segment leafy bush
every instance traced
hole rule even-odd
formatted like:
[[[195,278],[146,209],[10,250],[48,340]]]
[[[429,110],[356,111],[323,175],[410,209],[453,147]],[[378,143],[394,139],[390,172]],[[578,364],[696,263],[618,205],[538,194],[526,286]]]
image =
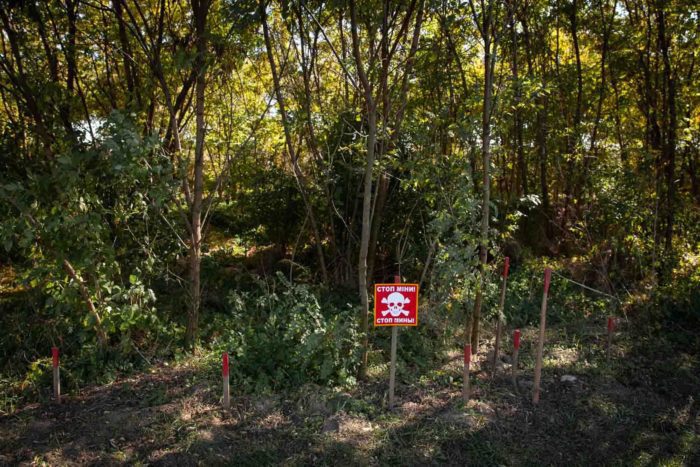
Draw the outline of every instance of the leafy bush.
[[[338,307],[329,300],[321,300],[319,294],[308,285],[291,283],[279,272],[273,280],[257,280],[252,291],[232,291],[227,298],[228,313],[217,315],[208,325],[208,332],[214,336],[213,348],[220,351],[229,351],[232,355],[232,377],[249,390],[260,390],[294,386],[309,382],[324,384],[336,383],[351,384],[359,361],[359,339],[356,307],[350,304]]]
[[[17,293],[0,296],[0,328],[8,330],[0,340],[0,373],[16,379],[28,371],[21,390],[25,396],[35,398],[40,395],[32,382],[44,377],[45,367],[36,363],[46,356],[53,342],[72,358],[66,361],[64,377],[75,379],[75,386],[105,374],[109,365],[129,367],[145,359],[140,354],[146,345],[157,349],[158,340],[173,338],[178,329],[156,314],[154,283],[165,274],[166,265],[180,249],[172,234],[176,214],[171,207],[178,190],[171,163],[156,137],[143,138],[126,116],[115,111],[103,124],[95,140],[74,145],[40,166],[27,166],[22,173],[19,167],[0,183],[0,199],[3,210],[11,213],[0,226],[0,244],[10,255],[17,276],[11,279]],[[106,345],[98,351],[97,331],[105,332]],[[96,312],[89,311],[88,302],[94,305]],[[95,323],[99,314],[101,325]]]
[[[212,223],[217,226],[237,235],[254,244],[287,244],[294,239],[304,219],[303,204],[293,177],[276,166],[254,169],[242,164],[234,166],[236,186],[223,202],[217,204],[212,217]]]
[[[700,244],[695,251],[689,250],[681,257],[678,265],[672,273],[672,280],[658,288],[653,295],[652,305],[662,319],[675,323],[689,330],[700,328]]]
[[[1,224],[0,238],[5,249],[12,250],[28,264],[23,280],[29,288],[42,290],[46,300],[44,305],[49,315],[92,334],[97,314],[103,319],[102,328],[107,335],[118,337],[131,331],[142,332],[156,323],[153,305],[156,299],[149,285],[150,280],[163,272],[163,259],[172,258],[179,248],[172,237],[166,216],[174,216],[168,209],[177,191],[169,159],[160,148],[158,138],[142,138],[131,122],[122,114],[115,112],[104,123],[96,140],[60,154],[51,165],[41,171],[23,175],[0,185],[0,196],[19,214],[14,221]],[[87,313],[86,294],[95,305],[98,313]],[[82,334],[81,341],[88,337]]]
[[[553,274],[548,297],[547,321],[548,325],[575,323],[591,319],[602,320],[605,316],[614,312],[619,303],[613,299],[582,288],[578,285],[564,279],[555,273],[559,271],[565,277],[567,272],[561,270],[557,265],[550,261],[542,260],[529,260],[513,267],[509,276],[504,313],[506,317],[506,322],[513,327],[538,326],[542,301],[544,270],[547,265],[553,268]]]

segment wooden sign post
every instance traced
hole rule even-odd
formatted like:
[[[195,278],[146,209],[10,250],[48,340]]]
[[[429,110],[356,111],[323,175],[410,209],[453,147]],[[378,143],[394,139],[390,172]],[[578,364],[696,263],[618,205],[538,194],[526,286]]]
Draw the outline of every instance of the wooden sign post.
[[[544,338],[545,340],[546,314],[548,291],[551,279],[551,268],[545,268],[544,286],[543,295],[540,318],[539,336],[535,370],[532,400],[533,404],[538,404],[540,397],[540,388],[542,365]]]
[[[230,409],[230,397],[229,374],[229,356],[227,352],[222,353],[222,368],[223,390],[223,409]]]
[[[470,366],[472,351],[471,344],[466,344],[464,347],[464,357],[463,380],[463,397],[465,405],[469,401],[470,395]]]
[[[507,282],[510,263],[510,258],[505,256],[503,274],[503,280],[498,315],[493,358],[492,364],[493,370],[493,376],[495,376],[497,366],[502,328],[503,316]]]
[[[53,389],[54,399],[57,404],[61,403],[60,373],[59,360],[59,350],[55,345],[52,349],[52,356],[53,378]]]
[[[396,362],[398,331],[398,326],[417,326],[418,296],[419,284],[402,284],[400,276],[396,275],[394,279],[394,284],[375,284],[374,299],[374,326],[392,326],[391,345],[391,356],[388,403],[389,409],[393,409],[394,405]]]
[[[519,389],[517,379],[518,364],[519,352],[521,333],[520,329],[515,329],[513,333],[513,344],[512,367],[512,376],[513,384],[517,392]]]
[[[388,405],[390,409],[393,409],[394,405],[395,384],[396,364],[397,345],[398,331],[398,327],[392,327],[391,342],[391,356],[390,371],[389,392]]]
[[[391,354],[389,391],[389,399],[388,404],[390,409],[393,409],[394,405],[395,384],[396,362],[398,332],[398,326],[392,326],[391,343]],[[400,275],[396,275],[394,278],[394,283],[399,284],[401,281]]]

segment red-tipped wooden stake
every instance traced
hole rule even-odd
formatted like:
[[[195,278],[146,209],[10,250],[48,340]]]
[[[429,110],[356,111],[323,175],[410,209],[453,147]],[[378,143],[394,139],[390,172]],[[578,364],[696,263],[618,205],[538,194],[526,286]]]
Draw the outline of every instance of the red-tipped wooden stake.
[[[497,366],[497,362],[500,348],[500,341],[502,332],[502,328],[504,305],[508,275],[510,263],[510,258],[505,256],[503,274],[503,280],[498,315],[493,358],[492,364],[493,370],[493,376],[495,376]]]
[[[59,349],[55,346],[51,348],[52,352],[53,381],[53,387],[54,399],[58,405],[61,403],[60,375],[59,358]]]
[[[230,397],[229,374],[229,356],[227,352],[222,352],[222,368],[223,390],[223,409],[230,409]]]
[[[607,358],[610,359],[611,350],[612,346],[613,334],[615,330],[615,317],[609,316],[607,322],[607,344],[606,348]]]
[[[389,399],[388,403],[389,409],[393,409],[394,405],[395,382],[396,366],[397,345],[398,331],[398,326],[392,326],[391,343],[391,355],[390,370],[389,393]],[[394,283],[399,284],[401,283],[401,275],[394,275]]]
[[[517,380],[518,362],[521,333],[520,329],[515,329],[513,333],[513,345],[512,368],[512,378],[516,391],[519,390]]]
[[[471,344],[466,344],[464,347],[464,361],[463,380],[464,378],[463,387],[463,397],[465,404],[469,401],[470,395],[470,364],[471,360],[472,350]]]
[[[540,386],[542,366],[543,348],[545,336],[546,318],[546,314],[548,291],[551,279],[551,268],[545,268],[544,287],[540,319],[539,336],[535,370],[533,392],[532,398],[533,404],[538,404],[540,397]]]

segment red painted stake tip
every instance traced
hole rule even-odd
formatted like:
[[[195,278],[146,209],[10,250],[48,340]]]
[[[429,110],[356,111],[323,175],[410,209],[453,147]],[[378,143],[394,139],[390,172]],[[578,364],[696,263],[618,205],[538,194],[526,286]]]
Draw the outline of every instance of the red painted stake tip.
[[[58,367],[59,365],[59,350],[56,346],[51,348],[52,352],[52,363],[54,368]]]
[[[401,276],[399,275],[395,275],[394,278],[394,283],[401,283]]]
[[[227,352],[223,352],[225,353],[222,353],[222,371],[223,377],[227,377],[229,374],[229,356]]]
[[[521,333],[520,329],[515,329],[513,335],[513,349],[518,350],[520,346]]]
[[[510,264],[510,258],[507,256],[506,255],[504,262],[504,266],[503,277],[506,278],[508,277]]]
[[[551,268],[547,267],[545,270],[544,289],[544,293],[548,293],[549,288],[551,280]]]
[[[469,364],[471,361],[471,357],[472,353],[471,350],[471,346],[472,345],[468,344],[464,346],[464,362],[465,364]]]
[[[615,329],[615,318],[613,317],[608,317],[607,326],[608,332],[613,332]]]

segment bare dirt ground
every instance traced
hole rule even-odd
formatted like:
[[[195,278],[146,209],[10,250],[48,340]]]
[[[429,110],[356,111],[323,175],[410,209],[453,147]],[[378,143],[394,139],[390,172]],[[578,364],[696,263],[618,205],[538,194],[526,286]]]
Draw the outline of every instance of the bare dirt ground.
[[[219,380],[203,378],[196,361],[174,367],[154,366],[150,372],[123,378],[110,385],[90,388],[66,397],[64,404],[32,404],[0,419],[0,464],[18,465],[526,465],[700,465],[700,367],[697,355],[678,351],[667,345],[638,345],[621,331],[609,362],[606,358],[600,334],[578,330],[576,340],[562,327],[549,333],[545,361],[542,402],[535,408],[530,401],[534,330],[526,331],[521,351],[520,392],[512,386],[507,360],[493,378],[481,354],[473,376],[473,399],[465,406],[461,399],[461,359],[458,350],[447,355],[441,368],[425,373],[404,365],[399,367],[398,406],[393,412],[385,409],[387,365],[375,365],[369,383],[343,390],[307,385],[287,393],[244,396],[233,394],[231,411],[221,410]]]

